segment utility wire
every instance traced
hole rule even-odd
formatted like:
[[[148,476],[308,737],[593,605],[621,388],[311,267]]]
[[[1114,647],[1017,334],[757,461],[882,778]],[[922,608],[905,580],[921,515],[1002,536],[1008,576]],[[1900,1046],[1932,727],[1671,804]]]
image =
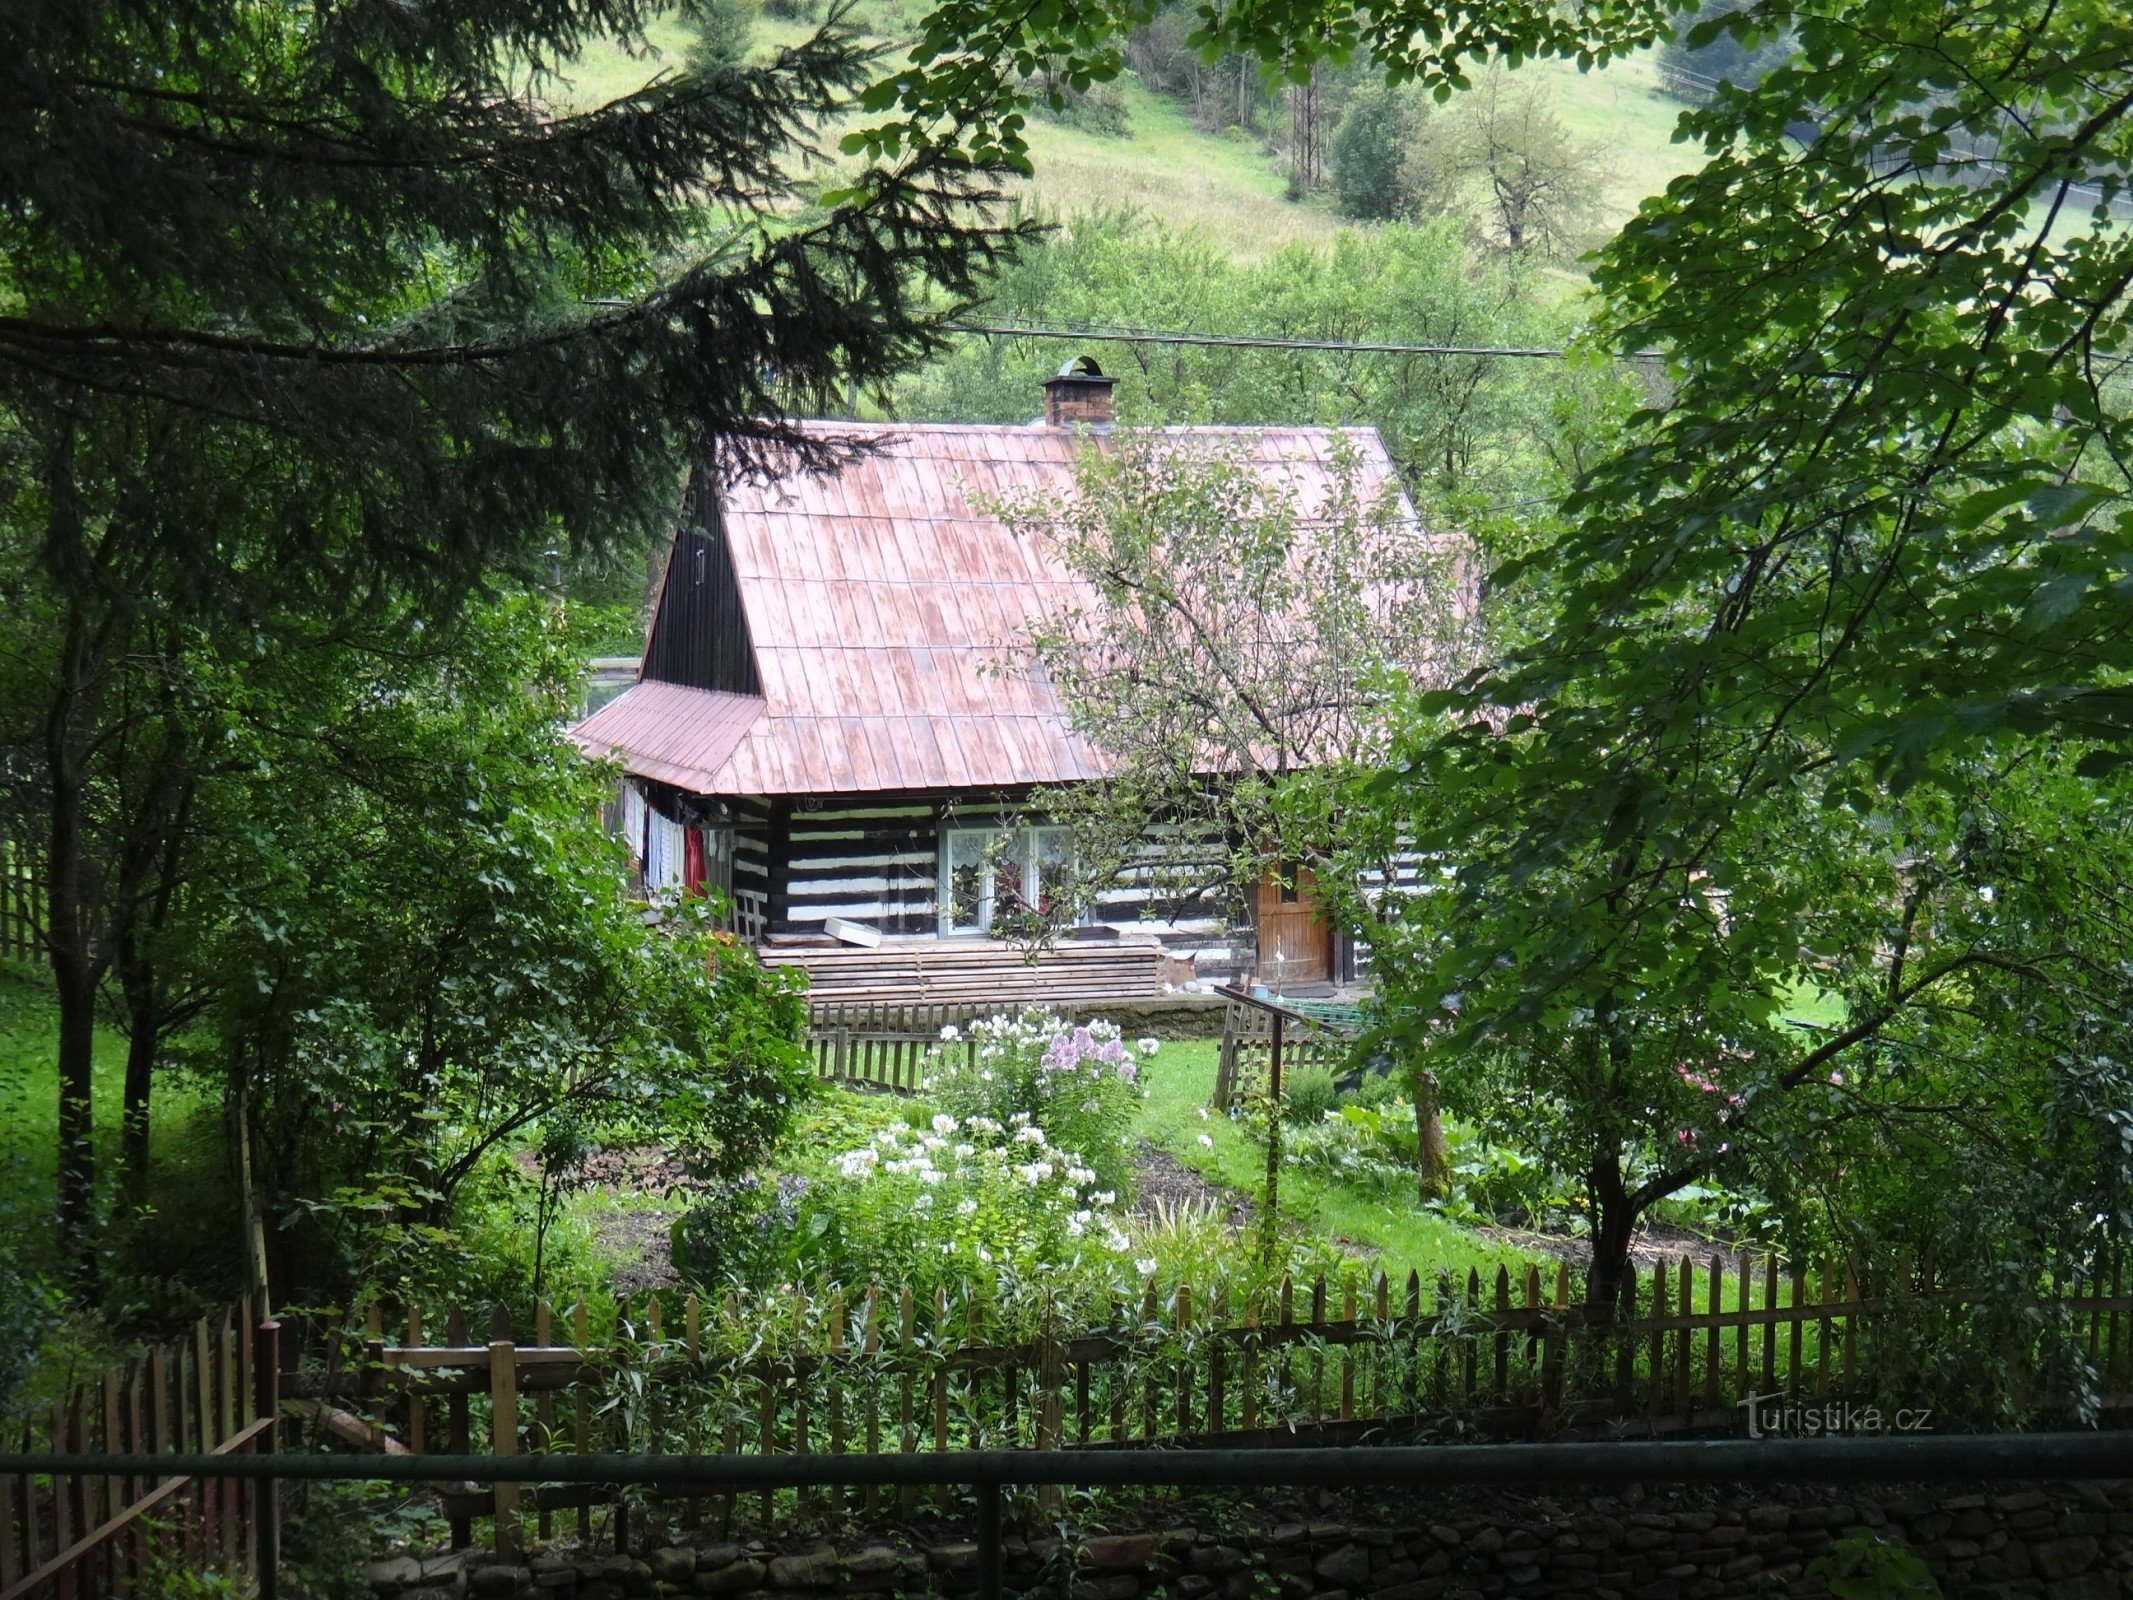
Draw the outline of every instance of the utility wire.
[[[1229,334],[1143,330],[1106,327],[1053,328],[956,322],[947,324],[949,331],[987,336],[1168,345],[1280,349],[1343,353],[1561,359],[1569,353],[1561,348],[1403,344]],[[1630,359],[1658,359],[1659,352],[1640,352]]]

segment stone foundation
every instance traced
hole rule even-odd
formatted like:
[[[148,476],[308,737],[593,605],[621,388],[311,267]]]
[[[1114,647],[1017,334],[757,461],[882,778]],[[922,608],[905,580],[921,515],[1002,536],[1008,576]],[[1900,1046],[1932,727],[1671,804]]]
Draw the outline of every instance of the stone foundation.
[[[1746,1495],[1623,1492],[1586,1498],[1521,1496],[1409,1497],[1367,1508],[1317,1499],[1314,1512],[1240,1505],[1216,1518],[1208,1500],[1191,1503],[1201,1525],[1095,1535],[1073,1549],[1046,1535],[1005,1540],[1007,1590],[1078,1600],[1511,1600],[1571,1594],[1601,1600],[1734,1600],[1775,1595],[1827,1597],[1828,1585],[1807,1575],[1813,1561],[1858,1528],[1900,1541],[1928,1565],[1949,1600],[2034,1596],[2041,1600],[2126,1600],[2133,1595],[2133,1484],[2114,1483],[1834,1495],[1808,1491]],[[483,1551],[373,1563],[369,1575],[377,1594],[399,1600],[609,1600],[704,1595],[741,1600],[833,1600],[877,1593],[957,1597],[975,1588],[976,1548],[963,1530],[945,1526],[916,1537],[876,1532],[838,1541],[769,1541],[702,1537],[627,1556],[548,1546],[509,1566]]]

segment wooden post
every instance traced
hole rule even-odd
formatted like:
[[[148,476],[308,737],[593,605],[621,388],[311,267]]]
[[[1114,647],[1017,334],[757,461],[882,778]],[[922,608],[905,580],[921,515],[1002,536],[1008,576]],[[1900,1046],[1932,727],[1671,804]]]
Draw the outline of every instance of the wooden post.
[[[1654,1421],[1666,1411],[1665,1397],[1669,1387],[1666,1381],[1666,1338],[1662,1323],[1670,1305],[1666,1264],[1662,1261],[1654,1264],[1650,1305],[1650,1325],[1648,1359],[1649,1411]]]
[[[946,1350],[948,1320],[946,1291],[943,1287],[936,1290],[934,1309],[934,1338],[930,1355],[933,1363],[932,1392],[933,1447],[938,1453],[948,1449],[948,1369]],[[949,1490],[942,1488],[938,1493],[939,1502],[945,1508],[949,1503]]]
[[[880,1293],[878,1287],[869,1286],[864,1302],[861,1356],[867,1378],[867,1402],[865,1408],[865,1451],[871,1455],[880,1453],[881,1417],[880,1388]],[[864,1492],[863,1502],[865,1514],[871,1518],[880,1514],[882,1498],[879,1485],[868,1485]]]
[[[830,1302],[826,1353],[823,1359],[831,1453],[836,1456],[845,1453],[844,1387],[847,1375],[844,1334],[846,1307],[842,1292],[837,1292]],[[827,1490],[827,1508],[832,1517],[839,1515],[844,1508],[846,1491],[842,1485],[830,1485]]]
[[[1207,1429],[1210,1436],[1227,1432],[1227,1412],[1225,1378],[1225,1341],[1229,1332],[1229,1303],[1227,1286],[1217,1286],[1211,1308],[1211,1326],[1207,1335],[1208,1365]]]
[[[453,1454],[471,1454],[469,1406],[464,1390],[455,1389],[447,1403],[449,1449]],[[469,1342],[468,1318],[463,1310],[455,1309],[448,1315],[446,1341],[449,1347],[465,1348]],[[464,1516],[450,1518],[449,1526],[451,1547],[456,1550],[471,1546],[471,1519]]]
[[[1680,1323],[1677,1332],[1675,1351],[1675,1385],[1674,1396],[1677,1409],[1685,1416],[1694,1408],[1694,1391],[1692,1383],[1692,1329],[1688,1321],[1694,1315],[1694,1285],[1696,1268],[1692,1260],[1685,1256],[1678,1263],[1678,1308]]]
[[[552,1391],[543,1388],[537,1398],[535,1427],[529,1441],[530,1450],[542,1453],[552,1452],[554,1447],[554,1399]],[[553,1315],[550,1303],[544,1298],[536,1301],[534,1340],[536,1347],[547,1348],[553,1346]],[[553,1536],[553,1513],[536,1492],[537,1516],[537,1537],[544,1541]]]
[[[586,1384],[582,1375],[572,1388],[573,1450],[581,1456],[590,1453],[590,1402]],[[582,1297],[574,1304],[571,1318],[572,1342],[582,1363],[589,1345],[589,1309]],[[591,1534],[591,1507],[581,1503],[577,1510],[577,1529],[581,1543],[589,1541]]]
[[[1344,1324],[1340,1359],[1338,1417],[1341,1422],[1351,1421],[1354,1416],[1355,1384],[1355,1345],[1354,1340],[1357,1308],[1355,1286],[1352,1278],[1344,1278],[1343,1289],[1342,1320]]]
[[[1755,1393],[1752,1342],[1751,1315],[1753,1307],[1755,1279],[1753,1257],[1743,1245],[1736,1255],[1736,1271],[1739,1279],[1736,1297],[1737,1311],[1735,1342],[1735,1368],[1737,1376],[1737,1392],[1733,1399],[1737,1402]]]
[[[488,1347],[492,1412],[490,1450],[491,1457],[506,1458],[517,1455],[519,1447],[518,1389],[516,1367],[516,1349],[503,1308],[498,1306],[492,1320],[492,1338]],[[524,1543],[520,1524],[522,1484],[500,1480],[493,1485],[494,1542],[497,1555],[515,1559]]]
[[[257,1485],[254,1518],[254,1562],[257,1600],[279,1600],[280,1516],[279,1486],[275,1479],[265,1478]],[[252,1331],[253,1408],[256,1417],[275,1418],[279,1417],[280,1323],[269,1318]],[[253,1447],[256,1453],[270,1455],[279,1452],[279,1421],[259,1435]]]
[[[900,1291],[898,1302],[899,1448],[903,1454],[917,1451],[919,1440],[916,1406],[915,1341],[915,1302],[912,1290],[908,1286]],[[900,1486],[898,1493],[899,1513],[907,1523],[916,1513],[918,1491],[915,1485]]]
[[[1498,1405],[1508,1403],[1511,1398],[1508,1376],[1509,1332],[1507,1326],[1510,1303],[1508,1267],[1498,1264],[1494,1292],[1494,1379],[1493,1398]]]
[[[1175,1377],[1175,1418],[1177,1435],[1181,1441],[1191,1432],[1193,1384],[1189,1364],[1182,1359],[1178,1362]],[[1191,1297],[1188,1285],[1181,1279],[1176,1288],[1173,1304],[1173,1330],[1181,1340],[1189,1333],[1191,1319]]]
[[[205,1451],[213,1448],[216,1416],[215,1385],[216,1363],[213,1356],[209,1323],[204,1316],[194,1323],[192,1348],[194,1389],[196,1393],[195,1428],[192,1447]],[[225,1482],[206,1478],[195,1485],[202,1514],[199,1532],[199,1552],[204,1566],[211,1563],[219,1548],[221,1512],[226,1488]]]
[[[1279,1175],[1283,1152],[1282,1085],[1283,1045],[1283,1016],[1275,1011],[1271,1016],[1271,1036],[1269,1064],[1268,1123],[1266,1170],[1262,1223],[1263,1233],[1261,1248],[1263,1267],[1270,1268],[1275,1262],[1279,1236]]]
[[[1041,1308],[1038,1336],[1037,1380],[1038,1386],[1035,1448],[1041,1452],[1058,1451],[1061,1441],[1063,1370],[1054,1303],[1048,1294]],[[1039,1487],[1037,1499],[1039,1507],[1048,1513],[1057,1511],[1064,1502],[1060,1485],[1045,1485]]]
[[[1705,1343],[1706,1365],[1706,1397],[1708,1406],[1715,1411],[1722,1407],[1723,1368],[1721,1318],[1724,1307],[1724,1258],[1715,1251],[1709,1261],[1708,1323]]]

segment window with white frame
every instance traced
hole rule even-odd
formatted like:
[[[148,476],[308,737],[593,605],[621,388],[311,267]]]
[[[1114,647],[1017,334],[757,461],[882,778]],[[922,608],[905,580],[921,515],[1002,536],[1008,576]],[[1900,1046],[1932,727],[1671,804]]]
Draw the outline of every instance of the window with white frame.
[[[939,927],[942,934],[990,934],[999,922],[1017,915],[1051,916],[1072,864],[1071,832],[1063,827],[1015,827],[952,826],[943,828],[940,842]]]

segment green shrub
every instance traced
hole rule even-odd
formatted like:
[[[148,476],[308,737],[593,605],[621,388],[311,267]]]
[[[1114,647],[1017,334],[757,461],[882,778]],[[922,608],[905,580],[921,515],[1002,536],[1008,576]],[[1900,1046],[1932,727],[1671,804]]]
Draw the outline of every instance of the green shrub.
[[[942,1044],[930,1051],[922,1070],[920,1092],[939,1110],[959,1122],[975,1119],[1005,1128],[1027,1123],[1042,1131],[1050,1146],[1075,1154],[1096,1174],[1097,1188],[1124,1195],[1132,1189],[1132,1130],[1146,1093],[1139,1082],[1140,1064],[1158,1048],[1153,1038],[1128,1046],[1116,1026],[1103,1020],[1072,1026],[1044,1008],[1027,1008],[1014,1017],[999,1015],[972,1023],[966,1036],[954,1026],[943,1030]]]
[[[1335,1076],[1324,1067],[1312,1066],[1299,1071],[1285,1081],[1282,1090],[1282,1113],[1284,1122],[1296,1126],[1310,1126],[1323,1121],[1338,1105],[1340,1097]]]
[[[1406,1103],[1402,1085],[1390,1071],[1365,1069],[1356,1087],[1342,1098],[1342,1103],[1375,1110],[1382,1110],[1397,1104]]]

